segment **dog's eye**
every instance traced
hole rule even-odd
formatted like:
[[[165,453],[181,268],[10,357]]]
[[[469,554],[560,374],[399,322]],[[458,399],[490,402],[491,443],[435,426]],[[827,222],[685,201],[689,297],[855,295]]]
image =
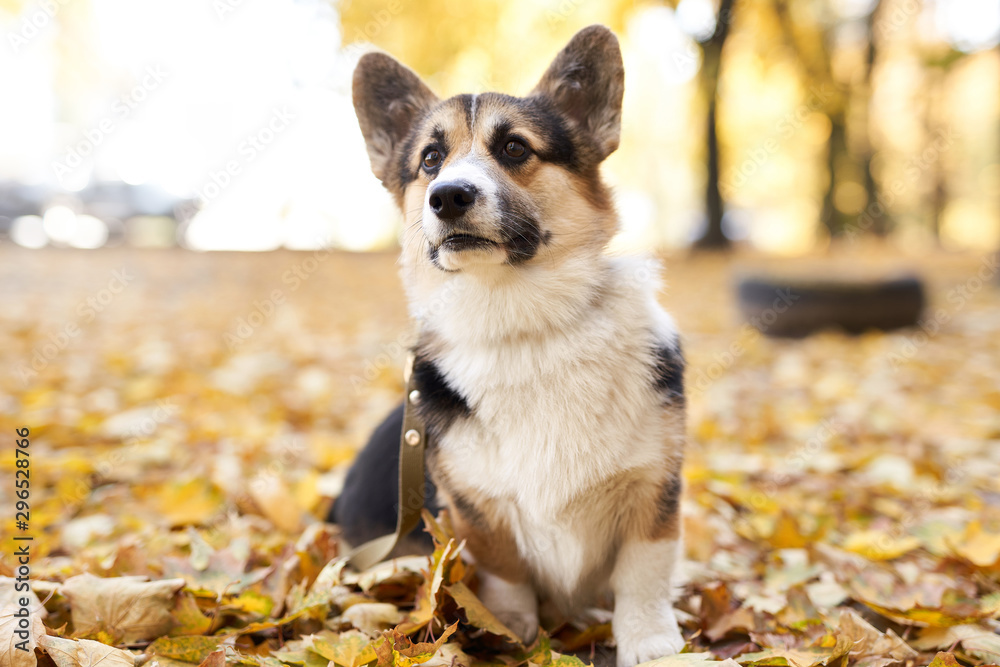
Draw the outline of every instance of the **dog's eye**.
[[[438,150],[432,149],[425,153],[422,161],[424,168],[429,170],[438,167],[442,161],[441,153]]]
[[[527,150],[525,146],[522,142],[516,140],[512,140],[507,142],[504,148],[505,155],[512,158],[520,158],[524,156]]]

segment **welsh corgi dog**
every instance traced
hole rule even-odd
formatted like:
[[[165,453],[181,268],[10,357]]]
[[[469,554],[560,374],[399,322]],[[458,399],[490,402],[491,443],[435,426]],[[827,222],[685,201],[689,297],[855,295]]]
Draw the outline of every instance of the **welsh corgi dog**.
[[[428,506],[447,508],[467,559],[475,563],[482,602],[526,643],[533,641],[539,628],[539,599],[548,600],[571,617],[606,592],[614,597],[612,623],[619,667],[626,667],[681,651],[684,646],[672,606],[672,587],[681,544],[680,503],[685,432],[682,352],[674,322],[657,303],[658,280],[646,262],[609,256],[606,249],[619,224],[611,193],[602,180],[599,166],[619,145],[625,71],[617,38],[604,26],[591,26],[574,35],[526,98],[486,92],[439,99],[416,74],[382,52],[362,56],[353,75],[354,104],[373,171],[395,199],[405,219],[400,266],[402,281],[419,332],[413,374],[421,399],[415,409],[427,427]],[[402,407],[382,424],[352,467],[331,517],[352,545],[393,531]]]

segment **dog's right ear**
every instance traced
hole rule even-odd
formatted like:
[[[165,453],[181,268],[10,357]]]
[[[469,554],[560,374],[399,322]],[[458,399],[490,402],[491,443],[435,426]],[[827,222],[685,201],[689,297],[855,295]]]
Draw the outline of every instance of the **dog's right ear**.
[[[360,59],[353,76],[353,102],[375,176],[389,188],[393,156],[396,148],[408,134],[413,124],[425,110],[439,100],[416,74],[389,56],[381,53],[367,53]]]

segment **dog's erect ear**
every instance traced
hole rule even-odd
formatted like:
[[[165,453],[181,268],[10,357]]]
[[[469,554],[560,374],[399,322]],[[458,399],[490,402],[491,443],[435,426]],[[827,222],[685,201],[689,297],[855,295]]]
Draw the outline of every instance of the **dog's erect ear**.
[[[531,94],[549,98],[563,114],[570,118],[584,134],[594,141],[600,161],[611,154],[619,145],[622,102],[624,87],[624,68],[617,38],[609,29],[600,25],[593,25],[578,32],[556,57]]]
[[[386,185],[390,186],[391,162],[395,149],[407,135],[416,119],[438,99],[416,74],[389,56],[381,53],[367,53],[360,59],[353,76],[353,102],[370,159],[373,173]]]

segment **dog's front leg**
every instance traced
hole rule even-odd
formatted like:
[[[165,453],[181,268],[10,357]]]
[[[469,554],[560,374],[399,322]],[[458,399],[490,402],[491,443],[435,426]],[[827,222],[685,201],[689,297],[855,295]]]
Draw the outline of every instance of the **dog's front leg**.
[[[686,644],[679,630],[672,606],[671,578],[680,552],[678,538],[651,541],[638,539],[627,540],[619,550],[611,581],[614,594],[613,632],[617,646],[617,667],[632,667],[640,663],[680,652]]]
[[[537,596],[532,586],[527,582],[518,583],[509,581],[496,575],[480,569],[478,574],[479,578],[479,597],[484,604],[500,621],[517,635],[526,645],[532,643],[536,637],[539,625]]]

